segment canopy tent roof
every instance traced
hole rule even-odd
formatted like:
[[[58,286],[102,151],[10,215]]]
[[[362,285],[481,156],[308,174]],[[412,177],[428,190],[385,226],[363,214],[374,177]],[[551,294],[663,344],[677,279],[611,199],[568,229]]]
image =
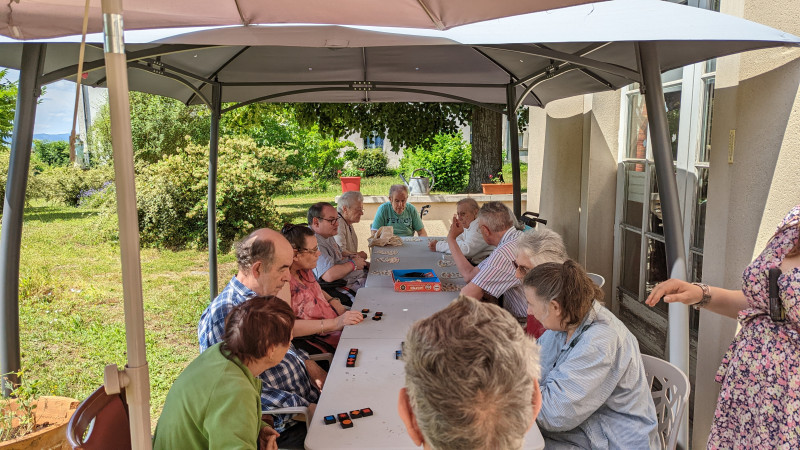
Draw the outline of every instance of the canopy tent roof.
[[[490,2],[483,0],[398,0],[386,1],[364,0],[307,0],[300,2],[293,0],[238,0],[230,1],[208,0],[131,0],[125,2],[125,30],[199,26],[246,25],[274,23],[364,24],[421,28],[446,29],[460,25],[496,18],[590,2],[591,0],[498,0]],[[0,10],[0,35],[26,40],[81,34],[85,0],[26,0],[7,2]],[[89,33],[102,32],[102,16],[98,1],[89,10]]]
[[[212,86],[218,82],[222,87],[222,102],[272,101],[277,102],[422,102],[461,101],[480,104],[506,104],[507,84],[514,83],[517,105],[543,106],[554,99],[618,88],[640,80],[637,42],[655,41],[662,70],[668,70],[718,56],[781,45],[800,45],[798,37],[732,16],[656,0],[617,0],[492,20],[443,31],[419,29],[325,25],[282,25],[215,28],[164,37],[163,33],[138,33],[130,39],[141,43],[127,45],[130,89],[171,97],[188,104],[210,103]],[[48,46],[43,82],[75,77],[78,46],[74,43],[53,43]],[[103,87],[106,78],[101,44],[87,47],[84,84]],[[3,44],[0,66],[20,67],[21,43]]]

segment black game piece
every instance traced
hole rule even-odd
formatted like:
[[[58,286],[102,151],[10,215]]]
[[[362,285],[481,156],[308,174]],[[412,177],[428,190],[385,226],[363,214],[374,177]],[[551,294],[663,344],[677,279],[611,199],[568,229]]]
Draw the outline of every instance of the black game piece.
[[[373,415],[373,411],[369,408],[363,408],[365,409],[361,409],[361,413],[362,417],[372,416]]]
[[[351,428],[353,427],[353,423],[352,420],[348,419],[347,419],[340,421],[341,428]]]
[[[362,314],[362,318],[366,319],[367,318],[367,314],[363,313]]]
[[[331,415],[324,417],[324,422],[327,426],[328,425],[336,423],[336,419],[335,416]]]
[[[395,353],[395,359],[398,360],[402,358],[402,352],[401,350],[397,350]]]
[[[337,416],[340,422],[345,420],[349,419],[349,415],[346,413],[339,413]]]
[[[349,413],[351,419],[355,419],[363,417],[360,410],[354,410]]]
[[[373,316],[372,320],[378,321],[382,319],[380,318],[383,316],[374,315],[376,316]]]
[[[355,361],[358,353],[358,349],[352,348],[354,349],[350,349],[350,351],[348,355],[346,363],[346,367],[354,367],[355,365]]]
[[[363,313],[368,313],[370,310],[368,308],[364,308],[360,311]]]
[[[384,314],[381,312],[375,312],[374,315],[377,316],[381,316]]]

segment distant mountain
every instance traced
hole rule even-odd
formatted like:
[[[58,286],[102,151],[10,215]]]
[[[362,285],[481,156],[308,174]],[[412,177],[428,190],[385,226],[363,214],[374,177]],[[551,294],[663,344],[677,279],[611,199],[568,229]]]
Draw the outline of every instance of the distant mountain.
[[[34,134],[33,137],[34,140],[48,141],[69,141],[70,133],[54,134],[41,133],[37,134]]]

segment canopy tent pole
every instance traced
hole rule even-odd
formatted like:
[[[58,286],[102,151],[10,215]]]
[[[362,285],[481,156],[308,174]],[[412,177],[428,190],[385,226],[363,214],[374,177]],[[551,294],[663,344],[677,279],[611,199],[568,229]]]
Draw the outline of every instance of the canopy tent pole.
[[[516,109],[515,107],[516,103],[515,86],[513,80],[507,85],[507,104],[506,111],[509,133],[509,147],[511,155],[512,169],[513,197],[513,210],[515,217],[520,217],[522,213],[521,209],[521,187],[520,164],[519,147],[518,130]]]
[[[27,184],[37,103],[40,92],[40,78],[44,65],[46,44],[36,44],[24,43],[22,53],[22,62],[19,79],[15,116],[12,135],[11,151],[7,177],[0,241],[0,319],[0,335],[2,339],[0,346],[0,374],[9,374],[10,383],[18,383],[16,375],[10,373],[20,371],[19,310],[19,273],[21,238]],[[2,381],[2,397],[7,397],[13,387]]]
[[[128,362],[125,369],[116,373],[107,367],[105,381],[107,392],[123,387],[126,388],[126,398],[128,405],[132,448],[150,450],[151,446],[150,421],[150,391],[148,367],[146,357],[138,223],[134,171],[133,148],[132,144],[126,56],[124,48],[122,7],[121,0],[102,0],[102,7],[104,27],[104,46],[112,135],[113,158],[114,162],[120,250],[125,311],[127,349]]]
[[[213,301],[218,292],[217,265],[217,238],[216,215],[217,179],[218,154],[219,132],[219,125],[221,114],[221,94],[222,88],[219,83],[215,83],[212,87],[211,114],[208,183],[208,236],[209,258],[209,279],[210,301]]]
[[[670,270],[670,277],[687,281],[687,274],[683,233],[683,225],[669,133],[657,46],[655,42],[639,42],[638,48],[652,148],[655,165],[662,212],[667,263]],[[688,306],[678,302],[669,304],[668,314],[669,322],[668,339],[669,361],[685,373],[689,375],[689,315]],[[684,414],[678,442],[680,447],[688,449],[688,414]]]

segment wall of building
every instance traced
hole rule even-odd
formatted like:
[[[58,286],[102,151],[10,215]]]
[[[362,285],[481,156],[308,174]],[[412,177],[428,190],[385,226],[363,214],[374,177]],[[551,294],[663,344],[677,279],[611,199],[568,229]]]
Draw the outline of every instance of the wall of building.
[[[797,92],[800,81],[800,49],[781,48],[747,53],[718,59],[712,127],[712,140],[703,278],[706,283],[731,289],[740,289],[742,271],[763,248],[788,210],[800,202],[800,97]],[[704,447],[709,433],[719,387],[714,378],[720,361],[736,332],[737,321],[702,311],[699,332],[698,357],[693,445],[696,449]],[[727,0],[722,2],[722,12],[746,18],[800,36],[800,16],[795,0],[778,0],[767,5],[761,0]],[[731,130],[736,130],[732,164],[728,162],[728,145]],[[785,14],[792,9],[795,14]]]

